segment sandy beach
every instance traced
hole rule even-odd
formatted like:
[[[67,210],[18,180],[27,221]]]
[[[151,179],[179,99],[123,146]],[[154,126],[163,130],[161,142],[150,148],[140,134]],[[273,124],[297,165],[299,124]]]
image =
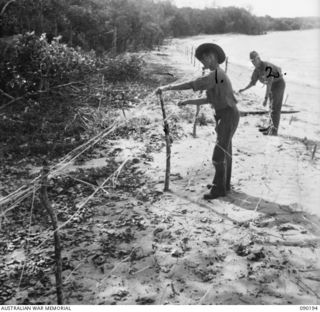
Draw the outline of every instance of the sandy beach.
[[[240,124],[233,141],[234,151],[233,190],[226,198],[206,202],[202,200],[202,195],[207,191],[206,184],[211,182],[214,173],[211,162],[211,157],[215,139],[214,125],[198,126],[198,138],[192,138],[192,123],[183,123],[185,138],[172,144],[172,179],[171,186],[172,194],[165,194],[162,200],[151,211],[164,215],[168,223],[162,226],[164,233],[182,232],[187,237],[190,253],[183,251],[182,257],[167,264],[168,256],[163,258],[165,265],[171,267],[168,278],[190,290],[168,302],[180,304],[302,304],[319,303],[319,274],[320,270],[319,255],[319,196],[318,187],[320,183],[319,164],[319,152],[312,155],[315,142],[307,139],[301,140],[307,135],[303,128],[297,128],[303,123],[307,124],[307,120],[302,120],[300,124],[292,121],[292,115],[282,115],[280,135],[276,137],[264,136],[258,132],[257,126],[265,123],[268,117],[254,116],[241,117]],[[162,64],[170,67],[179,80],[195,77],[201,73],[183,52],[185,48],[178,39],[162,51],[151,56],[152,63]],[[252,91],[238,96],[238,106],[241,111],[257,110],[261,109],[262,97]],[[251,73],[231,63],[227,69],[235,90],[246,85]],[[149,170],[150,178],[154,179],[158,175],[160,192],[162,188],[165,160],[164,150],[154,155],[153,170]],[[175,105],[179,98],[194,97],[193,92],[170,92],[164,96],[170,114],[181,114],[181,110]],[[305,96],[312,99],[312,92],[305,89],[296,90],[295,99],[303,101]],[[168,245],[170,249],[178,248],[177,238],[165,238],[160,249]],[[250,261],[250,256],[234,251],[239,247],[247,250],[250,255],[261,255],[261,259]],[[208,259],[221,257],[223,261],[212,268]],[[202,284],[194,275],[196,272],[205,279],[209,277],[211,282]],[[201,111],[212,120],[212,111],[208,106]],[[190,273],[189,267],[195,266],[199,269]],[[300,135],[295,137],[292,132],[294,127]],[[302,291],[301,285],[309,290],[308,295]],[[234,222],[243,222],[243,226],[237,227]],[[313,134],[320,129],[310,127]],[[191,115],[195,108],[186,108]],[[300,92],[301,98],[296,98]],[[289,105],[285,109],[293,107]]]
[[[269,200],[276,200],[288,204],[295,201],[302,207],[315,214],[320,215],[319,207],[320,194],[317,190],[317,185],[320,185],[319,167],[317,163],[319,156],[318,152],[320,128],[319,124],[320,118],[320,86],[316,87],[288,80],[286,87],[285,105],[282,110],[300,110],[299,114],[282,114],[278,138],[263,137],[257,130],[257,126],[267,123],[268,116],[256,116],[242,117],[240,126],[234,139],[234,145],[246,150],[250,153],[249,161],[252,165],[252,174],[261,177],[268,170],[273,177],[269,184],[276,188],[269,193],[271,197],[277,189],[277,196]],[[175,41],[169,48],[168,54],[171,62],[181,71],[179,79],[182,80],[202,75],[197,61],[193,65],[183,52],[187,47],[189,50],[199,42],[209,41],[210,36],[204,37],[199,36]],[[242,94],[237,94],[238,108],[242,111],[255,111],[264,109],[262,105],[265,89],[259,82],[255,87]],[[252,71],[247,67],[237,64],[232,57],[228,64],[228,74],[232,82],[234,90],[238,90],[248,84]],[[208,160],[212,159],[210,150],[203,153],[208,155]],[[254,195],[259,196],[257,188],[253,187]],[[300,160],[306,160],[308,165],[301,165]],[[226,36],[221,36],[222,38],[216,42],[224,41]],[[245,166],[242,161],[238,161],[239,166]],[[213,114],[209,110],[205,112],[209,116]],[[315,149],[314,160],[310,159]],[[278,169],[278,175],[273,171]],[[260,164],[264,164],[263,169]]]
[[[128,156],[140,158],[134,169],[148,177],[134,197],[116,190],[106,199],[102,197],[93,204],[94,215],[82,227],[82,231],[87,230],[89,239],[78,243],[78,247],[65,248],[64,255],[72,266],[63,273],[73,282],[66,287],[67,304],[181,304],[320,304],[320,298],[320,217],[319,208],[320,162],[319,149],[313,153],[316,142],[313,136],[320,130],[303,117],[304,112],[294,115],[283,115],[281,120],[280,135],[276,137],[264,136],[259,132],[257,126],[266,123],[268,116],[243,116],[233,140],[233,167],[232,190],[226,197],[206,202],[202,198],[212,180],[214,172],[211,160],[215,139],[213,112],[208,104],[201,109],[201,124],[197,128],[197,138],[191,136],[195,107],[180,108],[176,105],[180,99],[200,96],[189,91],[165,93],[164,98],[170,126],[175,135],[172,145],[170,192],[163,192],[165,161],[165,147],[161,111],[157,97],[153,93],[143,100],[140,106],[127,112],[127,122],[146,117],[150,122],[144,135],[138,141],[131,139],[114,142],[113,147],[118,153],[119,164]],[[159,50],[145,53],[146,70],[161,84],[189,79],[201,75],[201,68],[192,62],[185,51],[198,41],[193,38],[173,41]],[[237,96],[240,112],[262,110],[262,88],[258,85],[254,90]],[[235,91],[246,85],[250,77],[250,69],[230,60],[228,72]],[[317,92],[304,87],[298,88],[288,83],[288,90],[295,90],[284,109],[296,108],[291,100],[302,102],[317,96]],[[140,156],[145,155],[149,141],[153,140],[151,158],[147,160]],[[121,252],[122,260],[108,256],[109,249]],[[123,226],[131,223],[138,226],[133,232],[123,230]],[[65,229],[77,237],[83,235],[79,229]],[[6,261],[17,258],[17,253],[7,254]],[[53,301],[55,294],[51,294],[42,301]],[[109,244],[115,237],[120,242],[115,246]],[[101,252],[101,242],[105,242],[106,250]],[[17,299],[13,297],[7,304],[15,304]],[[152,198],[146,191],[152,189]]]

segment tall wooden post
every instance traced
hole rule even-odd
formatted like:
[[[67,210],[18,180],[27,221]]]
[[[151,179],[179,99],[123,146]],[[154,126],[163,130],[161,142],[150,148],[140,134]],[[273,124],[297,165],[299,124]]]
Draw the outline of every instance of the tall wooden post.
[[[227,73],[228,65],[228,57],[226,57],[225,66],[225,73]]]
[[[165,182],[164,191],[169,191],[170,176],[171,164],[171,143],[169,125],[167,121],[166,113],[163,98],[162,93],[160,93],[159,96],[162,112],[163,117],[164,129],[166,144],[166,165],[165,178]]]
[[[61,249],[61,245],[59,233],[58,228],[58,223],[56,215],[54,211],[48,198],[47,189],[48,181],[47,177],[49,173],[49,168],[46,162],[44,162],[41,179],[40,198],[42,206],[45,208],[51,220],[51,223],[54,230],[55,255],[56,266],[55,275],[56,281],[56,285],[57,301],[58,305],[63,305],[62,274],[62,268]]]
[[[196,108],[196,112],[193,125],[193,137],[195,138],[197,137],[196,130],[198,119],[198,118],[200,111],[200,105],[197,105]]]
[[[191,65],[193,62],[193,51],[194,47],[192,45],[191,49],[191,53],[190,57],[191,61]]]
[[[117,27],[114,27],[113,35],[112,48],[112,53],[115,55],[117,52]]]
[[[198,118],[200,111],[200,105],[197,105],[196,108],[196,112],[193,125],[193,136],[195,139],[197,135],[196,134],[196,130],[198,119]],[[203,66],[202,71],[202,75],[203,77],[205,73],[205,69]],[[200,93],[200,97],[202,94],[202,90]]]

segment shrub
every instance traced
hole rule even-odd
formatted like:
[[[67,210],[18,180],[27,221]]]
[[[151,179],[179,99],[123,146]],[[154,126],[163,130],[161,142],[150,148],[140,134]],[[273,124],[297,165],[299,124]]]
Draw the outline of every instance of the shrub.
[[[55,144],[66,144],[69,135],[80,140],[80,133],[87,128],[87,124],[82,122],[81,118],[73,118],[83,104],[88,105],[88,90],[96,90],[98,74],[101,68],[106,80],[114,82],[136,79],[140,76],[142,65],[142,60],[135,56],[124,55],[113,58],[107,57],[97,58],[94,52],[85,53],[79,48],[75,49],[59,42],[58,38],[49,43],[44,35],[37,37],[33,32],[4,39],[0,39],[0,90],[0,107],[5,109],[0,127],[0,142],[14,146],[26,145],[31,150],[30,144]],[[68,86],[68,82],[77,82],[82,81],[82,87]],[[15,104],[5,105],[11,102],[11,97],[16,99]],[[63,88],[55,89],[53,88],[64,84]],[[115,99],[112,104],[118,104]]]
[[[96,70],[96,57],[94,53],[85,53],[78,49],[71,48],[64,44],[60,43],[58,38],[54,40],[49,44],[46,39],[45,33],[38,38],[33,32],[17,36],[10,43],[10,47],[4,50],[2,59],[0,62],[0,88],[13,96],[23,96],[29,93],[37,92],[43,90],[47,90],[51,87],[70,82],[71,81],[84,79],[86,75]]]
[[[114,82],[132,80],[141,78],[141,74],[143,65],[143,60],[137,56],[127,55],[120,55],[114,58],[104,59],[103,62],[104,68],[100,71],[103,73],[106,80]]]

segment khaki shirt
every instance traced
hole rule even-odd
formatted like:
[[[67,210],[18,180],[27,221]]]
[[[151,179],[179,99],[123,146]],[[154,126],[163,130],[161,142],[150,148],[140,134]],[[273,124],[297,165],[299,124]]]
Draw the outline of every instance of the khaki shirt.
[[[283,79],[281,68],[271,63],[262,61],[258,67],[254,69],[254,71],[251,78],[251,85],[255,85],[258,80],[262,83],[266,84],[273,79],[273,82],[276,82],[282,79]]]
[[[208,101],[211,105],[216,111],[229,107],[235,107],[237,101],[234,95],[231,82],[225,72],[219,67],[217,69],[212,71],[207,75],[197,79],[191,82],[191,86],[194,91],[206,90],[207,97]]]

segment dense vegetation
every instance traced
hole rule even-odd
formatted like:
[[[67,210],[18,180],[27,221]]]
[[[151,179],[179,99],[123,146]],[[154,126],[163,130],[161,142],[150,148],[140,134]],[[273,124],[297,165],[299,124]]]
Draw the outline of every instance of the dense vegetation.
[[[45,35],[37,36],[34,32],[28,33],[17,35],[7,44],[3,43],[2,58],[0,62],[0,146],[4,155],[0,153],[0,157],[12,152],[23,155],[27,152],[56,154],[57,151],[62,153],[81,143],[80,133],[88,129],[88,123],[97,128],[99,123],[92,112],[84,112],[87,116],[85,124],[80,110],[85,107],[97,111],[97,106],[106,105],[110,98],[110,91],[113,83],[137,80],[141,77],[142,60],[134,55],[97,57],[94,51],[87,52],[80,48],[72,48],[56,39],[49,43]],[[111,95],[122,98],[122,92]],[[103,125],[108,126],[107,120]]]
[[[93,49],[99,52],[110,50],[117,52],[151,47],[162,42],[165,37],[195,35],[201,33],[210,34],[232,32],[236,32],[248,34],[260,34],[270,30],[289,30],[316,27],[320,27],[319,18],[296,18],[276,19],[268,16],[258,17],[253,15],[247,10],[235,7],[198,9],[186,8],[178,8],[169,1],[135,0],[10,0],[0,0],[0,37],[4,37],[22,33],[34,31],[38,36],[45,32],[50,40],[54,36],[61,35],[62,41],[71,46],[79,46],[88,50]]]
[[[109,97],[108,93],[115,82],[133,80],[141,76],[142,62],[139,58],[122,54],[122,52],[150,49],[163,43],[164,38],[194,35],[233,32],[256,35],[272,30],[287,30],[320,27],[319,18],[297,18],[275,19],[267,16],[263,17],[254,16],[247,10],[235,7],[198,9],[186,8],[178,8],[169,1],[142,0],[0,0],[0,143],[16,146],[40,142],[55,142],[66,139],[66,128],[73,140],[76,131],[79,137],[80,126],[73,122],[78,115],[77,110],[81,104],[88,106],[91,102],[99,105]],[[93,90],[101,87],[101,82],[109,84],[103,88],[102,94]],[[99,86],[90,85],[99,82]]]

